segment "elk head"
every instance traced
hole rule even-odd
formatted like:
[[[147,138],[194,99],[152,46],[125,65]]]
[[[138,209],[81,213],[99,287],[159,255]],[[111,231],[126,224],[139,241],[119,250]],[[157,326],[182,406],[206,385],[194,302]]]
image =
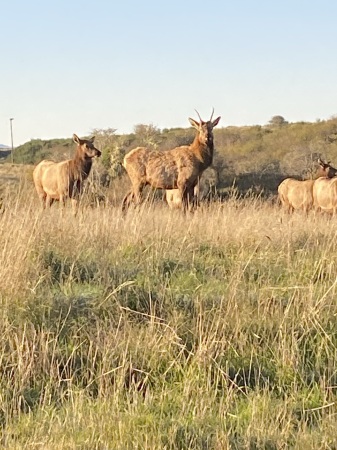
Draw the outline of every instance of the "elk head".
[[[320,157],[318,160],[318,163],[322,169],[323,173],[323,176],[325,176],[328,178],[332,178],[336,176],[337,174],[337,169],[333,168],[330,164],[330,162],[329,160],[326,164]]]
[[[189,117],[189,121],[194,128],[199,132],[199,142],[204,145],[208,145],[206,146],[211,147],[213,146],[213,128],[218,124],[221,117],[220,116],[212,122],[212,118],[214,113],[214,107],[213,109],[210,120],[206,122],[201,119],[200,114],[196,111],[200,120],[200,123],[195,120]]]
[[[94,145],[94,141],[95,137],[94,136],[87,140],[88,139],[81,139],[75,134],[73,134],[73,139],[76,144],[77,144],[82,156],[86,159],[90,159],[92,158],[101,156],[101,151],[98,150]]]

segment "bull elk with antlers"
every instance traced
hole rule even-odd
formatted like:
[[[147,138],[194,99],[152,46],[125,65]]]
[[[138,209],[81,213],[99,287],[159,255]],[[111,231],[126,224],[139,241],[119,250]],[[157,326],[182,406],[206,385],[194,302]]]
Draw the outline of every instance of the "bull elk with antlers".
[[[127,172],[132,184],[132,190],[125,196],[122,206],[123,212],[133,202],[140,205],[142,198],[142,192],[145,186],[149,185],[157,189],[179,189],[184,211],[185,211],[193,198],[194,192],[194,188],[203,171],[212,164],[214,148],[213,137],[213,128],[219,123],[220,117],[212,121],[214,110],[209,121],[203,121],[198,113],[200,122],[189,117],[189,123],[198,131],[192,144],[178,147],[167,151],[160,151],[150,150],[145,147],[138,147],[130,151],[124,158],[123,165]]]

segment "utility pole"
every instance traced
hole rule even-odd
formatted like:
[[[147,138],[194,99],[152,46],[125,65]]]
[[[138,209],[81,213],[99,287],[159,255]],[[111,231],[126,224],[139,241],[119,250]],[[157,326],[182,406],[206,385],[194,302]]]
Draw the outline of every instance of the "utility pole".
[[[15,119],[13,118],[8,119],[10,120],[10,124],[11,140],[11,162],[14,163],[14,151],[13,140],[13,136],[12,121]]]

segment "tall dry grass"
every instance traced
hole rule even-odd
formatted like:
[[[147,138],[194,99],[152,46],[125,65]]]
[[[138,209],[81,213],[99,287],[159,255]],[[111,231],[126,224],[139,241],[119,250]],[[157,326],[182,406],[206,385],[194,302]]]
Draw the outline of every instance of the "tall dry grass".
[[[75,219],[69,207],[61,217],[57,207],[42,213],[31,190],[21,189],[17,195],[5,199],[5,208],[0,217],[1,342],[0,415],[4,448],[83,449],[227,449],[335,448],[337,367],[336,358],[337,326],[336,286],[337,280],[336,219],[322,216],[285,215],[276,205],[255,198],[235,199],[202,207],[193,214],[186,215],[159,205],[132,210],[123,218],[119,208],[108,207],[86,208]]]

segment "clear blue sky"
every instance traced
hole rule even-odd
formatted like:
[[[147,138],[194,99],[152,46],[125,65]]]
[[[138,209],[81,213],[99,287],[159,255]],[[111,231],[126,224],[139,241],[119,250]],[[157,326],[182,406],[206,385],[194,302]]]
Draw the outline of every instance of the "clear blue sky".
[[[275,1],[221,0],[165,0],[11,0],[1,3],[0,76],[0,144],[10,145],[10,131],[9,118],[13,117],[14,146],[19,145],[32,139],[67,138],[76,133],[80,136],[88,135],[95,128],[116,128],[118,133],[130,133],[136,124],[152,124],[160,128],[189,127],[188,116],[196,117],[195,108],[207,120],[214,105],[216,115],[222,116],[219,126],[266,124],[273,115],[281,115],[290,122],[328,119],[337,113],[337,0],[306,1],[292,0]]]

